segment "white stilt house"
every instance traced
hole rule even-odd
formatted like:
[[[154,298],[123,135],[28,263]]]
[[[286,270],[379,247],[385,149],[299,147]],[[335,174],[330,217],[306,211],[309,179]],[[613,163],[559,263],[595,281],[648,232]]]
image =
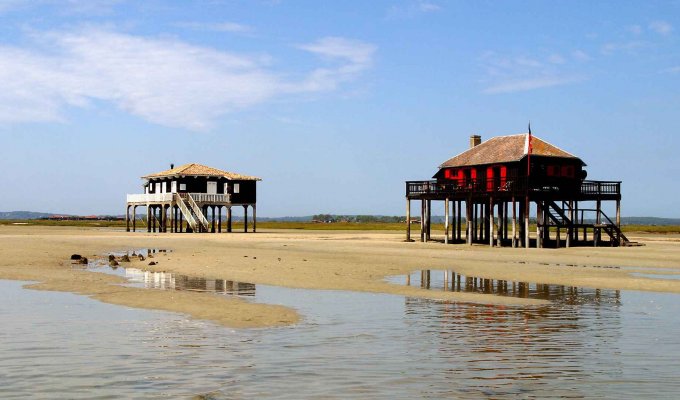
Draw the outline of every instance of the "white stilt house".
[[[176,167],[172,164],[170,169],[141,177],[144,181],[144,194],[127,194],[126,223],[127,231],[136,230],[136,208],[142,206],[147,208],[147,232],[168,232],[168,226],[171,232],[222,232],[222,208],[226,209],[226,232],[232,232],[232,207],[244,207],[244,231],[248,233],[248,208],[252,208],[252,231],[256,232],[256,184],[261,178],[229,172],[199,164],[192,163]]]

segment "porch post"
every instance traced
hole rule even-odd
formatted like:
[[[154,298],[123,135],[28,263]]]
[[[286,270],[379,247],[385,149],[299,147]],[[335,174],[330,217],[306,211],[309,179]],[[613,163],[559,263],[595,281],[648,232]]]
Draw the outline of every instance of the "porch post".
[[[250,207],[252,207],[252,220],[253,218],[252,231],[254,233],[256,233],[256,204],[254,204]]]
[[[410,235],[411,231],[410,213],[411,209],[410,204],[410,198],[407,197],[406,200],[406,241],[409,242],[411,241]]]
[[[444,212],[445,216],[445,239],[444,243],[447,244],[449,243],[449,231],[450,227],[449,214],[449,199],[445,198]]]
[[[248,231],[248,207],[247,205],[243,205],[244,211],[244,233],[247,233]]]

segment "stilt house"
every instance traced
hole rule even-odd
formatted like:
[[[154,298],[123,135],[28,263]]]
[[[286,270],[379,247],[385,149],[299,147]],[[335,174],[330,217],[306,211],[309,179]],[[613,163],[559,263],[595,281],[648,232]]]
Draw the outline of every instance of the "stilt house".
[[[443,201],[445,217],[445,243],[464,240],[470,244],[477,242],[501,245],[529,247],[533,244],[538,247],[584,244],[600,245],[607,239],[613,247],[630,243],[620,229],[621,181],[586,181],[585,163],[578,157],[528,133],[495,137],[482,143],[480,135],[470,136],[470,148],[440,165],[432,180],[406,182],[407,217],[407,241],[411,240],[410,200],[421,200],[421,241],[431,240],[431,201]],[[616,206],[616,216],[614,221],[602,211],[602,201],[614,201]],[[536,233],[533,240],[530,235],[530,219],[533,202],[535,211]],[[465,239],[462,234],[463,215],[465,219]],[[594,208],[585,208],[584,204],[594,204]]]
[[[244,231],[248,233],[248,207],[252,208],[252,231],[256,232],[256,184],[261,178],[229,172],[195,163],[175,167],[171,164],[170,169],[144,176],[144,194],[127,194],[126,219],[127,232],[132,222],[132,231],[136,230],[136,210],[140,205],[147,208],[147,232],[167,232],[169,226],[171,232],[222,232],[222,209],[226,207],[226,231],[232,232],[232,207],[242,206],[244,210]]]

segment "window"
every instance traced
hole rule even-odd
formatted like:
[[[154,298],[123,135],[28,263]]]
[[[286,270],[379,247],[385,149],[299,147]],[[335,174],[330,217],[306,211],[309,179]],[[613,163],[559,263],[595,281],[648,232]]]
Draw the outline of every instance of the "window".
[[[233,192],[236,194],[240,193],[240,185],[239,183],[235,183],[233,186]]]
[[[179,190],[182,191],[186,191],[186,184],[182,183],[180,183],[179,186]]]

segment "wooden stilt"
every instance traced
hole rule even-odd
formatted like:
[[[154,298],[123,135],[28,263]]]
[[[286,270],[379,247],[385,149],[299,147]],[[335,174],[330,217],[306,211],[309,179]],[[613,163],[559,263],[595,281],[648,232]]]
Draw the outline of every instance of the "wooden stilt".
[[[255,233],[256,233],[256,223],[257,219],[256,212],[256,205],[254,204],[252,204],[252,218],[253,222],[252,227],[252,232]]]
[[[126,211],[125,215],[126,221],[126,232],[130,232],[130,206],[128,203],[126,206]]]
[[[215,209],[215,206],[210,206],[211,214],[211,233],[215,233],[216,231]]]
[[[427,218],[426,225],[426,241],[430,241],[431,239],[431,200],[428,199],[427,202],[426,207],[427,215],[426,220]]]
[[[232,210],[231,206],[228,206],[227,209],[227,232],[232,232]]]
[[[445,231],[445,236],[444,243],[446,244],[450,243],[449,242],[450,216],[449,215],[449,200],[450,199],[446,198],[444,203]]]
[[[247,233],[248,231],[248,207],[247,205],[243,205],[244,211],[244,233]]]
[[[472,234],[473,230],[472,215],[472,206],[470,201],[469,198],[466,202],[466,241],[468,245],[472,245]]]
[[[410,213],[411,211],[410,198],[407,198],[406,201],[406,241],[409,242],[411,241],[411,218]]]
[[[536,225],[537,248],[543,248],[543,219],[544,215],[542,202],[537,200],[537,227]]]
[[[462,202],[463,201],[459,200],[457,206],[458,213],[457,216],[457,239],[458,241],[462,240]]]
[[[221,206],[218,206],[218,233],[222,233],[222,210],[223,206],[219,205]]]
[[[456,224],[457,217],[456,204],[455,200],[450,202],[451,210],[451,223],[452,221],[451,230],[451,241],[454,242],[456,241],[457,223]]]
[[[514,248],[518,247],[517,246],[516,225],[517,225],[516,210],[516,201],[514,196],[512,196],[512,233],[511,246]]]
[[[423,242],[425,241],[425,201],[423,198],[421,201],[421,210],[420,237],[420,241]]]
[[[526,196],[524,207],[525,208],[524,213],[524,232],[525,248],[529,248],[530,246],[530,203],[529,196]]]
[[[132,231],[135,232],[136,232],[136,211],[137,205],[134,205],[132,209]]]
[[[488,219],[489,223],[488,228],[489,243],[490,247],[494,247],[494,236],[496,229],[495,223],[494,206],[493,197],[489,197],[489,208]]]

